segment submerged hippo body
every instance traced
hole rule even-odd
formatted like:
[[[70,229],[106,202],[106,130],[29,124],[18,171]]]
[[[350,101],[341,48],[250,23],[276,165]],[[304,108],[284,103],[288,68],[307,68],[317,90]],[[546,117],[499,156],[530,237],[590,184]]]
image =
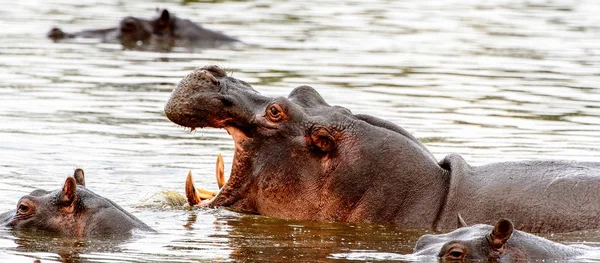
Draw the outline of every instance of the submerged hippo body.
[[[461,227],[449,233],[434,235],[425,235],[419,238],[415,247],[413,256],[435,256],[445,260],[456,261],[477,261],[510,262],[532,260],[563,260],[572,259],[590,252],[600,251],[596,248],[576,245],[565,245],[518,230],[514,230],[512,221],[501,219],[494,226],[482,224]]]
[[[197,46],[214,46],[221,44],[235,42],[239,42],[239,40],[221,33],[204,28],[194,23],[187,19],[182,19],[175,16],[165,9],[162,9],[157,17],[151,19],[147,19],[130,16],[123,18],[116,27],[112,27],[103,29],[85,30],[74,33],[67,33],[58,28],[53,28],[48,32],[48,37],[55,41],[71,38],[90,38],[99,39],[103,42],[110,43],[121,43],[125,48],[132,49],[150,47],[156,47],[162,49],[169,49],[175,46],[184,46],[188,47]]]
[[[245,82],[228,76],[223,70],[214,65],[194,71],[184,78],[173,92],[165,108],[166,115],[173,122],[192,129],[206,127],[224,128],[231,135],[235,143],[235,152],[229,180],[217,195],[207,205],[211,207],[224,206],[238,211],[291,219],[330,221],[389,223],[415,228],[452,229],[455,225],[455,216],[458,212],[474,223],[494,223],[497,218],[510,217],[518,229],[533,232],[563,232],[600,227],[600,163],[584,163],[561,161],[539,161],[499,163],[476,167],[469,166],[460,155],[451,154],[440,162],[413,136],[395,124],[369,115],[355,114],[343,107],[331,106],[311,87],[303,86],[294,89],[289,96],[272,98],[261,95]]]
[[[133,229],[154,232],[154,230],[110,200],[98,195],[84,187],[82,170],[77,169],[74,177],[68,177],[62,189],[53,191],[42,190],[38,189],[23,197],[17,202],[17,209],[0,214],[0,225],[8,226],[16,230],[49,232],[61,235],[82,237],[91,236],[122,236],[129,235]]]

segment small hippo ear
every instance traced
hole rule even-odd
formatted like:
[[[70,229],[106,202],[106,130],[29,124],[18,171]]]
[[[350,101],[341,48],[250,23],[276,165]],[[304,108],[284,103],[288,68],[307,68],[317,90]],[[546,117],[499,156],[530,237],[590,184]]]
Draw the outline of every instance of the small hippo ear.
[[[466,227],[468,227],[467,223],[465,221],[462,217],[460,213],[458,213],[457,216],[457,228]]]
[[[331,134],[326,128],[321,127],[314,129],[311,133],[311,138],[314,145],[319,149],[324,152],[328,152],[334,149],[335,147],[335,140]]]
[[[168,10],[167,9],[163,9],[160,16],[160,20],[167,21],[169,21],[170,17],[170,14]]]
[[[59,201],[61,206],[69,206],[75,201],[76,195],[76,186],[77,184],[75,178],[71,177],[67,177],[61,193]]]
[[[502,250],[504,245],[513,233],[514,228],[512,222],[506,219],[500,219],[496,224],[490,235],[490,239],[491,245],[494,250]]]
[[[82,169],[78,168],[76,169],[75,169],[73,177],[75,178],[76,182],[76,184],[80,185],[85,187],[85,183],[84,172]]]

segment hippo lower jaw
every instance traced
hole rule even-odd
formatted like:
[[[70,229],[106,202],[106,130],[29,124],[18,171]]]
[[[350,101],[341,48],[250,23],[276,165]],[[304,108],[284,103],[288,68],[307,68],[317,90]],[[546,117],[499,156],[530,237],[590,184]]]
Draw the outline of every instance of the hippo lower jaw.
[[[247,175],[240,172],[241,168],[247,166],[246,162],[250,157],[247,152],[243,147],[243,143],[250,139],[246,134],[239,129],[231,126],[223,127],[232,137],[235,147],[234,157],[232,161],[231,173],[228,179],[223,186],[219,190],[214,198],[205,201],[200,204],[201,206],[210,207],[226,206],[234,210],[241,212],[248,212],[251,210],[255,210],[249,208],[244,205],[238,203],[242,198],[240,194],[240,186],[245,184],[245,178]]]
[[[239,194],[241,189],[240,185],[244,184],[246,180],[245,172],[241,172],[247,165],[246,160],[250,159],[246,150],[242,147],[243,143],[250,139],[246,134],[239,129],[234,127],[229,126],[224,128],[233,138],[235,145],[235,151],[232,163],[231,173],[227,182],[224,177],[224,166],[222,157],[219,153],[216,164],[216,171],[217,183],[219,187],[219,191],[215,193],[195,187],[192,179],[191,170],[188,174],[186,182],[186,195],[189,205],[194,206],[209,207],[213,208],[221,206],[226,206],[235,211],[249,213],[256,213],[254,209],[243,204],[243,197]]]

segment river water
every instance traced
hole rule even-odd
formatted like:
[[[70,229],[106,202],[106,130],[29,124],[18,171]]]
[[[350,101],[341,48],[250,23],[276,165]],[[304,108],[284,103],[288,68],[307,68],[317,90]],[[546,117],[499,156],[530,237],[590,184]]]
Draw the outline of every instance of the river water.
[[[400,256],[411,252],[417,238],[428,231],[406,230],[398,226],[290,221],[239,214],[227,210],[190,209],[153,203],[152,196],[168,189],[182,193],[187,171],[192,170],[198,185],[215,191],[214,164],[218,152],[223,154],[228,175],[233,153],[233,141],[224,130],[204,129],[191,133],[167,120],[162,109],[177,81],[197,67],[215,63],[267,95],[285,96],[296,86],[307,84],[315,87],[330,104],[344,106],[356,113],[371,114],[393,121],[420,138],[439,160],[450,153],[459,153],[472,165],[524,159],[558,159],[596,161],[600,160],[600,17],[600,4],[593,0],[569,1],[422,1],[188,1],[93,1],[43,0],[13,1],[1,0],[0,21],[0,152],[0,212],[13,208],[20,197],[37,188],[58,189],[76,166],[85,169],[89,188],[119,204],[159,232],[155,234],[139,233],[126,240],[69,239],[16,233],[0,228],[0,261],[85,262],[165,262],[214,261],[334,262],[418,259]],[[243,40],[244,45],[198,50],[176,49],[169,53],[124,50],[118,45],[83,39],[53,44],[44,35],[54,25],[67,31],[114,26],[123,15],[152,16],[156,7],[168,8],[171,12]],[[600,245],[600,231],[549,235],[555,241]],[[600,261],[600,255],[586,259]]]

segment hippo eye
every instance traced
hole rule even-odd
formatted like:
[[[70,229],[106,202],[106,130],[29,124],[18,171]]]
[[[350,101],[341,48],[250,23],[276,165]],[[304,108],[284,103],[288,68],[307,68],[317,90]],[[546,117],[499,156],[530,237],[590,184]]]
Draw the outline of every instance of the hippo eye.
[[[19,213],[23,213],[24,214],[29,212],[30,211],[30,207],[24,204],[20,204],[18,207],[18,211]]]
[[[459,260],[463,258],[464,257],[464,253],[461,249],[455,248],[451,250],[445,255],[445,258],[455,260]]]
[[[267,110],[267,115],[270,121],[277,122],[279,121],[283,118],[283,114],[281,106],[276,104],[272,104],[274,105],[269,106]]]
[[[458,251],[453,251],[448,254],[452,257],[458,258],[462,256],[463,254],[462,252]]]

